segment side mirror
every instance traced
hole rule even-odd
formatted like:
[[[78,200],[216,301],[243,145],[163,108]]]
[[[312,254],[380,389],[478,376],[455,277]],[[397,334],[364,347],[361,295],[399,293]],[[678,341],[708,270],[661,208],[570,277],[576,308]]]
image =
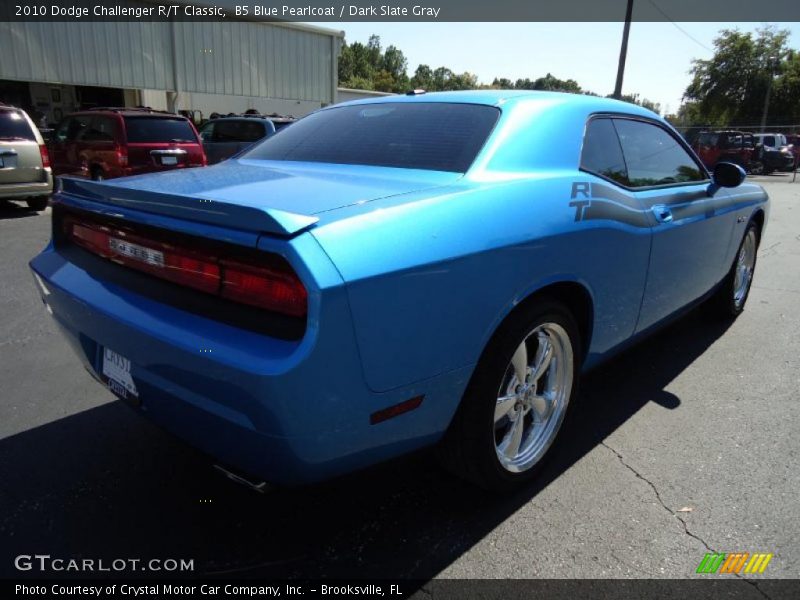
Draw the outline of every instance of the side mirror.
[[[733,163],[721,162],[716,164],[713,171],[713,180],[715,184],[721,187],[733,188],[738,186],[746,179],[746,172],[742,167]]]

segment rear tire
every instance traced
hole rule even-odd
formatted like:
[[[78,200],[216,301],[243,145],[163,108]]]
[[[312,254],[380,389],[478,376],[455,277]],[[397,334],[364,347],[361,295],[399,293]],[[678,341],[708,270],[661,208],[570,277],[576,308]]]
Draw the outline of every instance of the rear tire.
[[[552,300],[542,298],[510,316],[500,327],[484,351],[471,379],[458,410],[441,444],[439,455],[444,465],[458,475],[486,489],[494,491],[508,491],[535,478],[547,460],[553,455],[558,437],[571,411],[577,392],[581,358],[580,338],[575,320],[565,306]],[[521,384],[519,374],[525,374]]]
[[[27,206],[33,211],[40,212],[46,209],[49,201],[48,197],[38,197],[36,198],[27,199],[26,202]]]
[[[758,245],[760,241],[758,228],[757,224],[751,221],[748,226],[738,248],[736,256],[730,270],[715,294],[712,303],[718,315],[724,318],[736,318],[743,312],[751,287],[756,265]]]

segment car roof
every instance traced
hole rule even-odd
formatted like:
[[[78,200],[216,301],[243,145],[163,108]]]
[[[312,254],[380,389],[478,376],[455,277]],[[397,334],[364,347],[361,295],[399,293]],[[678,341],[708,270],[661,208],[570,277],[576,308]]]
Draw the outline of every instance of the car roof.
[[[273,119],[263,116],[257,116],[242,116],[220,117],[213,119],[208,120],[207,122],[238,121],[268,121],[272,122]]]
[[[76,116],[95,115],[109,116],[114,115],[119,115],[125,117],[169,118],[174,119],[190,120],[182,115],[159,111],[153,111],[130,109],[131,110],[119,109],[91,109],[89,110],[77,111],[69,114],[68,117]]]
[[[0,103],[0,110],[7,111],[16,111],[25,112],[23,109],[12,105],[9,105],[4,103]]]
[[[475,104],[499,107],[511,104],[561,101],[574,105],[583,105],[593,112],[626,113],[662,120],[657,114],[641,106],[619,100],[590,95],[561,92],[526,90],[492,90],[474,90],[405,94],[407,95],[393,95],[360,99],[329,106],[321,110],[350,105],[396,103],[429,103],[433,102]]]

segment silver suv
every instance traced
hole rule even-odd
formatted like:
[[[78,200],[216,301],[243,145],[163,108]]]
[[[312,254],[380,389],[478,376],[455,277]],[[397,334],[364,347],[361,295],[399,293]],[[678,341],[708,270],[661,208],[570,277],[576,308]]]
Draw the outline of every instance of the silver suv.
[[[25,111],[14,107],[0,104],[0,199],[26,200],[29,207],[33,210],[40,211],[45,209],[53,187],[53,177],[47,149],[40,133]]]

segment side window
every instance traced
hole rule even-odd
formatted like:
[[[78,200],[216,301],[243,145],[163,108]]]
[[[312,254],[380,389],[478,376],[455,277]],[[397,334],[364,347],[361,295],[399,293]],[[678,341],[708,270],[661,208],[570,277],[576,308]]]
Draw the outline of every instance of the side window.
[[[72,126],[73,118],[67,118],[62,121],[58,126],[56,131],[55,136],[56,141],[61,142],[66,142],[68,138],[69,131]]]
[[[717,146],[718,137],[720,137],[716,134],[710,133],[701,133],[698,139],[698,145],[707,146]]]
[[[239,121],[230,120],[232,121],[220,121],[216,124],[214,137],[214,141],[219,142],[237,142],[242,140],[242,123]]]
[[[70,124],[67,131],[67,141],[71,141],[82,140],[85,133],[88,129],[90,120],[90,117],[86,115],[80,115],[70,119]]]
[[[611,119],[605,118],[593,118],[587,124],[581,157],[581,169],[603,176],[623,184],[628,185],[628,174],[619,141]]]
[[[89,125],[82,137],[82,140],[87,141],[101,141],[103,142],[114,141],[114,124],[112,120],[106,117],[98,116],[94,116],[91,120]]]
[[[262,123],[254,121],[243,123],[243,128],[241,136],[242,141],[248,142],[252,142],[262,139],[266,134],[265,127]]]
[[[199,133],[202,141],[208,142],[213,140],[214,130],[215,125],[212,121],[203,126]]]
[[[613,119],[617,131],[627,167],[629,186],[634,187],[642,187],[665,184],[701,181],[705,180],[705,174],[688,152],[681,146],[675,138],[662,128],[650,123],[627,119]]]

